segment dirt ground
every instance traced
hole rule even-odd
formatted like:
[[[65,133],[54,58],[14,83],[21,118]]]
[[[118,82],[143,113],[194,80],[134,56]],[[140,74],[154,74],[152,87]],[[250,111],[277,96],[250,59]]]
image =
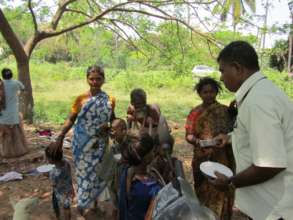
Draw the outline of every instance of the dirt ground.
[[[8,220],[12,219],[13,213],[13,209],[10,201],[32,196],[35,196],[39,198],[39,204],[32,212],[31,216],[32,220],[51,220],[55,219],[51,203],[51,186],[47,176],[43,174],[35,176],[24,175],[24,179],[22,180],[6,182],[0,182],[0,220]],[[22,173],[26,173],[41,165],[46,163],[44,157],[44,149],[50,142],[50,138],[40,136],[35,130],[42,130],[50,128],[54,132],[59,128],[46,126],[38,127],[25,125],[25,130],[30,152],[22,157],[11,159],[5,159],[0,157],[0,176],[9,171],[16,171]],[[175,124],[173,129],[176,139],[176,145],[174,152],[177,157],[182,160],[188,182],[192,182],[191,165],[192,153],[191,149],[182,138],[183,137],[183,129],[176,125]],[[86,219],[90,220],[93,219],[104,219],[111,220],[112,207],[110,202],[104,202],[99,202],[99,210],[92,210],[87,213]],[[64,149],[65,157],[70,161],[72,161],[72,157],[70,148]],[[72,219],[77,219],[76,206],[76,201],[74,201],[72,209]],[[243,219],[236,215],[233,219],[238,220]]]

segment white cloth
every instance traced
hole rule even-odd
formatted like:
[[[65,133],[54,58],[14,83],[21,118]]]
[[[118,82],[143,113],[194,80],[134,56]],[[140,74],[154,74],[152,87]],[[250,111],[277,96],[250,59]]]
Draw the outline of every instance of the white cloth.
[[[2,176],[0,176],[0,183],[1,181],[5,182],[13,180],[19,180],[23,179],[22,173],[21,175],[20,173],[13,171],[6,173]]]
[[[20,90],[24,90],[24,87],[22,83],[16,80],[15,80],[9,79],[11,80],[3,80],[4,84],[5,93],[6,105],[6,109],[1,112],[2,114],[0,117],[0,124],[8,124],[10,125],[15,124],[19,124],[19,102],[18,93]]]
[[[246,214],[256,220],[261,220],[265,219],[270,220],[275,220],[281,217],[285,219],[293,219],[293,120],[293,104],[289,97],[259,72],[252,74],[241,86],[236,93],[236,100],[239,105],[238,114],[232,135],[232,140],[233,150],[236,162],[237,173],[241,172],[253,164],[260,167],[271,167],[286,168],[286,170],[281,172],[273,178],[263,183],[248,187],[240,188],[236,190],[236,205]]]

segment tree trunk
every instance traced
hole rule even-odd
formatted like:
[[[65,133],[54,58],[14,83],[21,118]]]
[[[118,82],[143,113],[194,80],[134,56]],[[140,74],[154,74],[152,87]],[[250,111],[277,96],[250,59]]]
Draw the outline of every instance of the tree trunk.
[[[17,61],[18,77],[19,80],[24,84],[25,88],[25,92],[22,92],[20,96],[20,110],[22,113],[25,120],[29,123],[33,123],[33,112],[34,102],[33,98],[31,81],[30,77],[29,66],[29,61],[26,57],[26,59],[19,61]]]

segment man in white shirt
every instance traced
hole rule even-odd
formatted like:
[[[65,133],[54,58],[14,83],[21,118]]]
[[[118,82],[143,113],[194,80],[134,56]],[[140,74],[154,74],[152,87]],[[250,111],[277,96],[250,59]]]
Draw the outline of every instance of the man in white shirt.
[[[4,86],[4,91],[2,91],[2,95],[5,94],[5,104],[1,110],[0,121],[0,156],[3,157],[9,158],[22,156],[28,152],[28,149],[23,129],[21,125],[21,122],[19,114],[19,102],[18,93],[24,90],[24,86],[21,82],[12,79],[13,75],[12,70],[5,68],[1,70],[3,80],[2,82]]]
[[[277,87],[263,75],[259,71],[258,57],[253,47],[245,41],[235,41],[226,46],[220,53],[218,57],[219,69],[221,73],[221,79],[224,83],[227,89],[235,93],[238,113],[232,134],[232,141],[233,151],[236,162],[236,174],[230,178],[216,172],[217,178],[210,181],[220,190],[236,189],[236,195],[235,202],[242,212],[254,220],[270,220],[293,219],[293,104],[286,94]],[[220,141],[219,147],[223,147],[230,140],[229,135],[222,134],[217,137]]]

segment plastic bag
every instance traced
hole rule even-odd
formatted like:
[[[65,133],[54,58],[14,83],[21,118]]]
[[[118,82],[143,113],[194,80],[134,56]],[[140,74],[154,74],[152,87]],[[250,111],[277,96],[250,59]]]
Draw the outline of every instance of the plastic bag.
[[[192,188],[190,184],[182,178],[178,177],[177,181],[168,184],[161,189],[156,197],[155,203],[152,215],[152,220],[168,220],[172,219],[177,220],[216,220],[215,214],[211,210],[204,206],[202,206],[194,193]]]

